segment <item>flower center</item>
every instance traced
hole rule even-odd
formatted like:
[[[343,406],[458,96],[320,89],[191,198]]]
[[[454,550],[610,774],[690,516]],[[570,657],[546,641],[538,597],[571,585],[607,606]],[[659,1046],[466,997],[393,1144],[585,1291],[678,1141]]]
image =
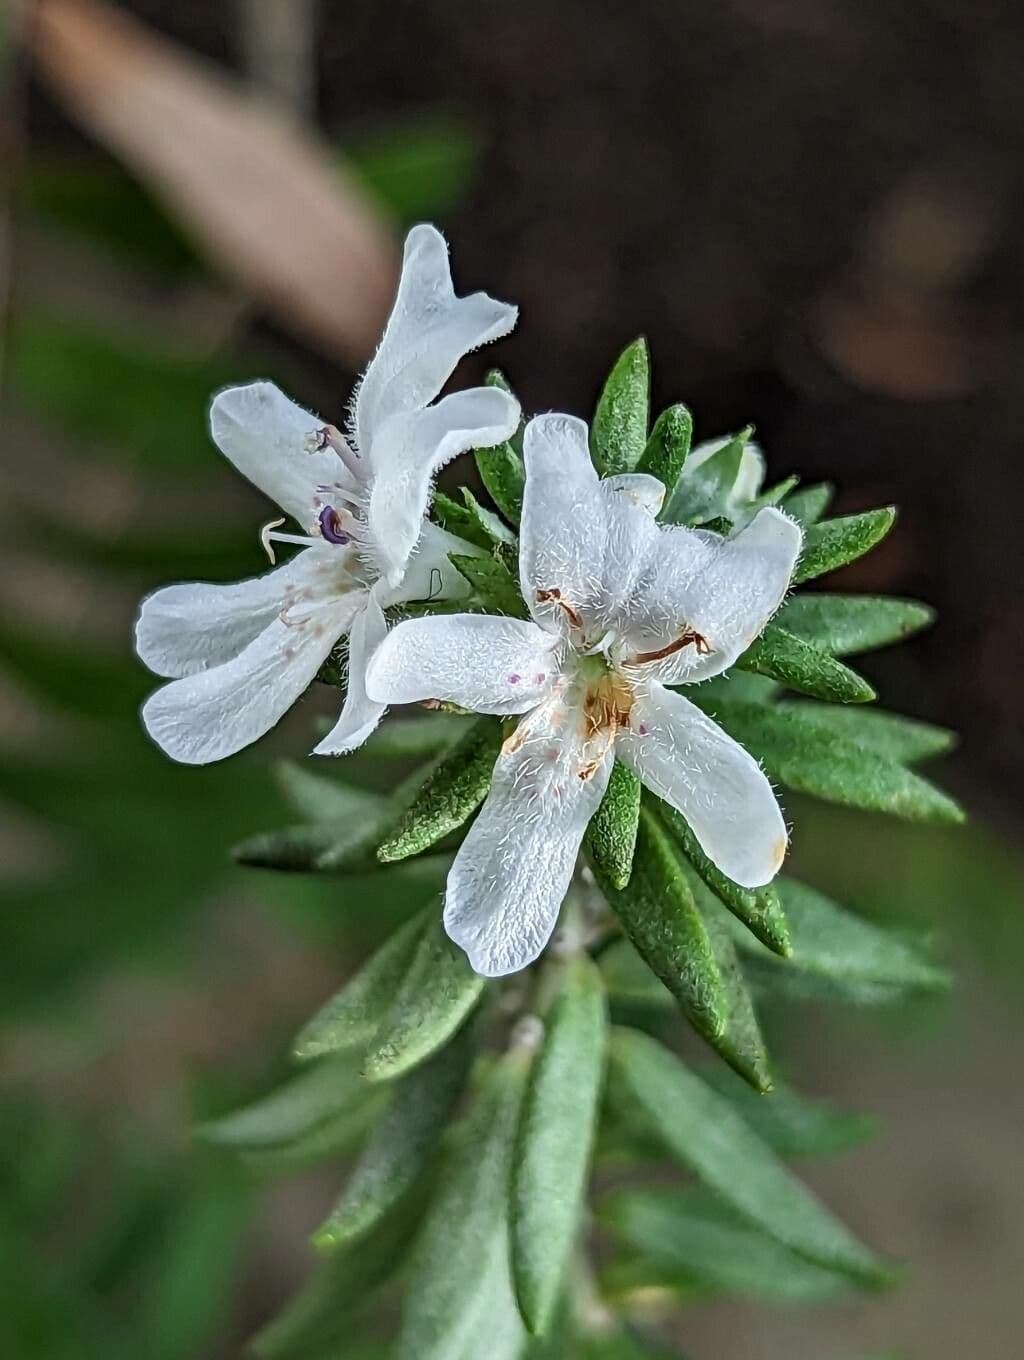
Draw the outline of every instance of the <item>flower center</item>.
[[[582,700],[583,732],[584,739],[588,741],[600,736],[612,739],[618,731],[628,726],[635,697],[632,685],[616,670],[605,667],[602,674],[584,681],[585,687]]]

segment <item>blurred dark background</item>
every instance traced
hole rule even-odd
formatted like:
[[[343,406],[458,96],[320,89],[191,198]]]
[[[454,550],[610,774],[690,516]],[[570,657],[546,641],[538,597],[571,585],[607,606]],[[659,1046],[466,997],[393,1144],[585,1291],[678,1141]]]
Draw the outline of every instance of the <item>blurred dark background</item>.
[[[296,1026],[401,904],[372,884],[308,885],[230,868],[231,842],[285,819],[269,755],[303,753],[331,695],[311,698],[258,750],[212,770],[176,770],[147,746],[134,714],[152,682],[130,658],[129,624],[140,593],[176,578],[230,579],[257,571],[261,499],[221,467],[203,429],[208,392],[228,380],[269,375],[307,405],[338,416],[386,314],[402,229],[426,217],[447,231],[461,289],[484,288],[521,306],[518,332],[465,370],[501,363],[527,410],[589,411],[602,377],[624,343],[644,332],[653,352],[655,409],[685,399],[704,438],[754,422],[773,474],[836,482],[840,512],[897,502],[897,532],[833,586],[924,598],[941,611],[932,632],[863,666],[891,706],[959,729],[963,747],[941,775],[973,812],[971,829],[937,831],[794,807],[799,870],[870,911],[938,931],[961,982],[948,1005],[913,1013],[780,1016],[775,1043],[804,1086],[880,1112],[885,1128],[875,1144],[812,1176],[864,1236],[911,1267],[902,1292],[808,1313],[710,1303],[687,1312],[678,1336],[696,1354],[746,1360],[1018,1355],[1024,1310],[1015,1279],[1023,1256],[1020,835],[1024,645],[1019,400],[1024,353],[1024,10],[999,0],[737,0],[622,4],[151,0],[120,6],[146,28],[112,23],[107,9],[62,0],[3,11],[0,143],[6,169],[0,268],[4,566],[0,576],[0,773],[4,1112],[0,1121],[0,1341],[10,1357],[230,1357],[306,1270],[305,1237],[330,1199],[330,1175],[259,1183],[189,1147],[189,1122],[266,1082]]]

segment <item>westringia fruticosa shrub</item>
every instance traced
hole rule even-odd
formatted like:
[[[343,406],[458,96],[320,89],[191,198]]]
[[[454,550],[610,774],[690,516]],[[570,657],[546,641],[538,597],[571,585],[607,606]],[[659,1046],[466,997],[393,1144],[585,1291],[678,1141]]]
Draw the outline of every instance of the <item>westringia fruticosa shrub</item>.
[[[344,690],[342,711],[315,754],[351,757],[330,772],[288,765],[283,780],[302,822],[239,847],[242,863],[317,874],[408,874],[415,856],[422,904],[313,1017],[294,1043],[297,1073],[280,1091],[203,1129],[206,1138],[273,1165],[355,1155],[339,1199],[313,1240],[324,1258],[308,1287],[255,1342],[263,1356],[393,1355],[409,1360],[652,1354],[635,1314],[637,1300],[728,1290],[781,1300],[814,1300],[885,1282],[889,1273],[786,1168],[785,1157],[835,1149],[861,1136],[863,1121],[808,1101],[774,1081],[754,1002],[761,995],[888,1002],[945,980],[917,945],[878,928],[781,871],[789,836],[775,788],[908,819],[958,821],[958,807],[912,768],[948,748],[947,732],[868,707],[874,689],[839,657],[889,644],[929,623],[929,609],[903,600],[793,590],[867,553],[893,526],[892,509],[827,519],[828,486],[764,485],[765,462],[749,430],[692,448],[690,411],[675,404],[650,423],[648,353],[638,340],[614,364],[591,422],[549,413],[525,422],[504,378],[437,398],[462,355],[510,331],[516,310],[485,295],[455,296],[443,238],[425,226],[409,234],[395,310],[342,429],[316,420],[264,381],[221,392],[212,403],[211,434],[225,455],[299,526],[272,520],[261,536],[273,564],[276,543],[300,549],[265,575],[234,585],[173,585],[144,601],[136,633],[140,657],[168,680],[142,710],[148,733],[174,759],[198,764],[230,756],[268,730],[317,677]],[[437,470],[470,449],[491,504],[432,491]],[[360,784],[367,761],[417,767],[385,796]],[[674,1014],[707,1043],[715,1059],[687,1066],[675,1051]],[[588,1207],[587,1188],[595,1158],[626,1171]],[[398,703],[431,710],[380,721]]]

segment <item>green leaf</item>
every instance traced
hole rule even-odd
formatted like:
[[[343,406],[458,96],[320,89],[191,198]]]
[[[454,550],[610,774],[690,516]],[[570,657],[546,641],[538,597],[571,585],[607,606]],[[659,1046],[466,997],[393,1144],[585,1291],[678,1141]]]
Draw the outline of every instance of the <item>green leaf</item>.
[[[734,508],[733,494],[753,427],[747,426],[737,434],[722,441],[719,447],[697,466],[690,460],[662,512],[661,518],[670,523],[703,524],[725,534],[731,531]]]
[[[628,1190],[614,1195],[602,1205],[601,1218],[619,1239],[652,1260],[680,1273],[687,1282],[742,1295],[783,1303],[807,1303],[837,1298],[850,1290],[849,1279],[833,1270],[804,1258],[752,1227],[702,1190],[677,1191],[661,1189]]]
[[[486,717],[477,720],[432,769],[395,826],[378,847],[377,856],[381,862],[394,862],[417,854],[434,845],[463,824],[482,803],[490,787],[494,765],[500,751],[502,738],[500,725],[494,718]]]
[[[819,647],[801,639],[777,624],[769,623],[762,634],[736,663],[743,670],[752,671],[776,680],[794,690],[835,703],[861,703],[876,699],[876,693],[869,683]]]
[[[478,471],[485,488],[497,507],[511,523],[518,524],[521,515],[525,482],[525,470],[519,446],[514,438],[491,448],[475,450],[474,455]],[[492,370],[486,375],[485,383],[511,393],[510,387],[499,370]]]
[[[728,1017],[726,991],[704,921],[696,908],[689,885],[674,855],[670,841],[648,808],[641,807],[632,876],[628,889],[616,890],[601,874],[600,865],[590,861],[600,888],[639,954],[676,999],[692,1024],[712,1044],[725,1033]]]
[[[433,904],[405,924],[385,941],[335,995],[331,997],[301,1031],[293,1046],[293,1055],[301,1061],[344,1050],[364,1048],[379,1030],[395,997],[395,991],[408,971],[418,945],[435,910]]]
[[[791,702],[778,705],[781,711],[815,730],[820,741],[837,737],[891,761],[910,764],[943,754],[955,745],[955,734],[947,729],[877,709],[866,710],[803,702]]]
[[[785,497],[782,508],[806,528],[818,521],[826,511],[834,495],[834,489],[828,482],[799,489]]]
[[[708,710],[726,731],[761,760],[769,777],[795,790],[839,804],[896,815],[913,821],[963,822],[963,814],[954,801],[917,774],[836,734],[823,743],[820,730],[802,721],[794,706],[711,704]],[[704,707],[700,693],[693,697]]]
[[[439,490],[434,495],[431,510],[432,517],[448,532],[464,539],[485,550],[489,550],[492,545],[491,537],[468,505],[460,504]]]
[[[819,892],[788,877],[777,881],[791,930],[793,949],[789,960],[775,960],[748,935],[737,935],[736,941],[740,948],[777,970],[807,973],[851,984],[868,984],[906,992],[943,990],[950,984],[947,972],[930,961],[923,951],[894,933],[881,928],[843,908]]]
[[[726,877],[704,853],[690,827],[678,811],[658,799],[656,804],[659,817],[669,830],[700,877],[717,898],[770,949],[785,957],[790,951],[790,941],[787,923],[775,886],[770,884],[758,889],[745,889]]]
[[[472,718],[442,713],[432,713],[427,715],[406,717],[394,715],[379,726],[358,751],[353,753],[348,759],[364,759],[370,765],[381,759],[415,760],[431,757],[448,748],[464,736],[474,722]]]
[[[778,625],[800,638],[835,655],[845,655],[869,651],[901,641],[933,623],[935,615],[931,608],[918,602],[893,598],[808,592],[793,596],[783,607],[776,619]]]
[[[250,1344],[255,1354],[266,1360],[301,1360],[337,1353],[343,1345],[347,1354],[354,1321],[375,1298],[385,1283],[400,1269],[407,1254],[418,1207],[405,1200],[366,1236],[349,1242],[323,1260],[312,1278],[277,1318],[259,1332]]]
[[[486,537],[488,545],[502,545],[515,549],[518,544],[517,536],[498,515],[481,505],[468,487],[462,486],[461,491],[467,507],[475,521]]]
[[[810,1099],[785,1086],[776,1085],[768,1095],[757,1094],[727,1068],[720,1065],[709,1065],[698,1073],[703,1080],[733,1105],[757,1134],[783,1158],[830,1155],[863,1143],[876,1134],[878,1122],[869,1115],[838,1110],[826,1103]]]
[[[378,1095],[360,1074],[358,1058],[348,1055],[325,1060],[291,1078],[287,1083],[250,1105],[199,1127],[196,1132],[205,1141],[244,1152],[277,1152],[307,1145],[310,1138],[326,1135],[332,1143],[336,1132],[340,1135],[339,1118],[343,1124],[362,1112],[362,1107]]]
[[[674,1007],[676,1003],[672,994],[643,961],[630,941],[626,939],[618,939],[609,944],[597,957],[608,997],[614,1002],[621,1002],[629,1006]]]
[[[349,819],[366,827],[377,824],[389,805],[386,799],[367,790],[343,783],[339,779],[311,771],[307,765],[289,760],[280,760],[275,766],[274,771],[278,784],[287,799],[297,813],[315,822],[342,822]]]
[[[740,966],[727,918],[718,899],[688,864],[685,868],[695,901],[705,923],[715,956],[726,997],[727,1007],[727,1027],[714,1044],[716,1051],[752,1088],[762,1093],[770,1091],[773,1084],[765,1045],[751,995]]]
[[[315,1246],[332,1250],[368,1234],[411,1189],[436,1148],[462,1092],[474,1050],[471,1041],[472,1026],[465,1026],[458,1036],[431,1059],[394,1085],[389,1106],[371,1133],[338,1203],[313,1238]]]
[[[439,914],[428,924],[382,1023],[370,1044],[363,1071],[371,1082],[391,1080],[411,1070],[447,1042],[463,1023],[481,995],[485,980],[473,971],[465,955],[445,934]]]
[[[698,1078],[678,1058],[648,1036],[632,1030],[614,1030],[611,1051],[617,1077],[659,1133],[666,1147],[748,1222],[802,1256],[872,1284],[886,1280],[887,1271],[786,1168],[729,1103]]]
[[[780,504],[799,482],[799,477],[792,475],[770,487],[744,505],[741,518],[743,522],[749,522],[762,508],[776,506]]]
[[[477,557],[451,553],[448,558],[473,588],[472,606],[483,611],[523,618],[528,618],[528,611],[521,594],[517,580],[505,563],[497,557],[487,556]]]
[[[642,455],[636,467],[637,472],[652,475],[662,482],[666,489],[666,502],[670,499],[684,466],[691,444],[693,424],[692,415],[686,406],[680,403],[667,408],[656,420]]]
[[[486,1355],[489,1360],[514,1360],[526,1340],[512,1292],[508,1251],[508,1182],[518,1117],[527,1070],[523,1054],[514,1051],[493,1066],[469,1116],[415,1244],[409,1266],[400,1334],[395,1350],[396,1360],[463,1360]]]
[[[650,377],[648,352],[645,339],[641,336],[623,351],[608,376],[596,407],[590,430],[590,446],[595,465],[602,476],[610,476],[633,471],[645,451],[648,435]]]
[[[602,1077],[607,1023],[605,995],[600,974],[587,955],[579,955],[567,963],[558,995],[546,1017],[543,1043],[533,1063],[524,1100],[512,1170],[511,1193],[511,1244],[513,1280],[520,1311],[531,1334],[542,1334],[548,1331],[579,1231]]]
[[[590,822],[586,834],[586,847],[598,873],[615,889],[623,889],[628,885],[631,875],[639,821],[641,789],[640,780],[627,765],[615,761],[606,791],[596,813]]]
[[[805,534],[803,548],[791,581],[791,585],[796,585],[836,569],[862,556],[878,544],[889,532],[895,522],[896,510],[891,506],[855,515],[825,520],[808,527]]]
[[[251,867],[272,869],[284,872],[342,872],[366,868],[375,863],[376,846],[392,812],[372,813],[367,812],[352,818],[297,825],[251,837],[232,848],[232,856],[238,863]]]

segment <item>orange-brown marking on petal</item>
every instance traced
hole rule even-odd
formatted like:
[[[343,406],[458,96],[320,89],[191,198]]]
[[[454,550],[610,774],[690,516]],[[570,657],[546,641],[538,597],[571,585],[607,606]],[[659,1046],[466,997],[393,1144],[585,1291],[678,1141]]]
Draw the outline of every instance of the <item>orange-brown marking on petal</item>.
[[[536,591],[536,599],[538,603],[556,603],[566,615],[571,626],[578,629],[582,627],[582,620],[580,615],[574,607],[562,599],[561,592],[557,587],[552,589],[540,590]]]
[[[657,650],[653,651],[640,653],[630,659],[626,664],[637,665],[660,660],[674,654],[689,645],[694,644],[698,656],[705,656],[710,654],[712,650],[711,646],[703,635],[693,630],[687,630],[672,642]]]

